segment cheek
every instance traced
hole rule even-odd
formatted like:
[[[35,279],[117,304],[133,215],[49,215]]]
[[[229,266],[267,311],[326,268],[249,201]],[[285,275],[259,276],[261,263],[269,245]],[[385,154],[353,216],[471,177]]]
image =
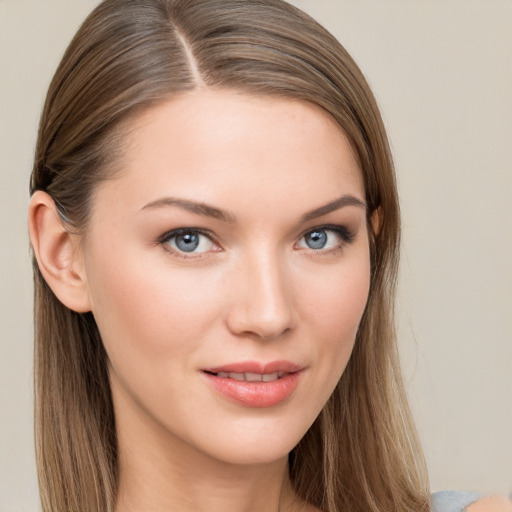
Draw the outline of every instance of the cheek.
[[[308,287],[304,282],[301,289],[309,289],[309,293],[304,295],[303,310],[307,316],[307,322],[310,337],[317,340],[317,357],[325,375],[331,382],[332,389],[340,377],[347,363],[352,351],[358,327],[367,303],[370,280],[370,267],[368,249],[364,247],[346,260],[344,264],[328,270],[321,278],[315,279]]]
[[[214,273],[198,272],[179,272],[167,265],[156,265],[153,260],[145,264],[140,258],[131,258],[126,254],[121,258],[110,258],[103,255],[91,264],[91,278],[89,285],[94,315],[108,353],[122,351],[127,347],[156,360],[174,350],[191,351],[199,342],[205,330],[211,327],[219,316],[216,298],[222,291],[222,282]]]
[[[317,318],[325,330],[335,333],[348,333],[356,331],[367,301],[370,281],[370,271],[369,258],[367,252],[362,251],[361,256],[355,255],[341,265],[326,272],[322,278],[316,279],[309,286],[303,288],[311,291],[304,297],[308,304],[308,309],[312,318]]]

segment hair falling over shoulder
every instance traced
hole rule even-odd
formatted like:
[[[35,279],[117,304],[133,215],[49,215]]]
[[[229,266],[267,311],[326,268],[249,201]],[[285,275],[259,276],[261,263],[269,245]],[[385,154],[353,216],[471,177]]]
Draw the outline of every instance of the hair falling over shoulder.
[[[91,196],[95,186],[116,172],[116,157],[123,143],[122,131],[126,121],[149,107],[182,92],[204,87],[234,89],[256,94],[304,100],[324,108],[343,129],[357,153],[364,177],[371,242],[372,273],[369,299],[348,366],[323,411],[290,456],[290,474],[296,493],[325,512],[429,512],[429,492],[425,466],[403,387],[394,332],[393,301],[399,256],[400,218],[392,159],[379,109],[361,71],[340,43],[308,15],[280,0],[104,0],[86,19],[67,49],[50,86],[40,124],[30,191],[44,190],[52,197],[64,222],[77,233],[86,230]],[[115,505],[118,471],[115,420],[107,370],[107,357],[92,313],[72,312],[57,300],[34,262],[35,296],[35,419],[37,462],[43,511],[50,512],[113,512]],[[372,231],[371,217],[376,213],[380,220],[378,233]]]

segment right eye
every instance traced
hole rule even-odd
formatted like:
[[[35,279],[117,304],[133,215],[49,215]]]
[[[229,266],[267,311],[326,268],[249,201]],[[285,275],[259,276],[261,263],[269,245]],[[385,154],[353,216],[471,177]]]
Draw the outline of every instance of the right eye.
[[[189,254],[194,255],[192,254],[204,253],[214,251],[217,247],[208,235],[198,230],[190,229],[177,229],[166,234],[159,242],[166,247],[166,249],[185,257]]]

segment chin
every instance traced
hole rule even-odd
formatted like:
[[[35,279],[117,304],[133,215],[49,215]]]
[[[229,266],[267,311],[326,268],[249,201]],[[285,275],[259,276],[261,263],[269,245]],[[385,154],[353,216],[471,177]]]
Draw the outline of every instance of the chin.
[[[291,417],[281,421],[266,421],[260,418],[256,421],[241,420],[236,424],[226,425],[220,431],[213,426],[207,437],[202,437],[200,443],[194,443],[199,450],[209,454],[211,458],[230,464],[240,465],[269,464],[286,458],[305,434],[314,420],[299,423],[296,418]]]
[[[212,458],[230,465],[237,465],[242,466],[271,464],[281,460],[285,459],[297,443],[280,443],[273,440],[268,440],[264,443],[255,443],[252,445],[246,445],[242,446],[239,442],[228,443],[224,446],[218,446],[211,454]]]

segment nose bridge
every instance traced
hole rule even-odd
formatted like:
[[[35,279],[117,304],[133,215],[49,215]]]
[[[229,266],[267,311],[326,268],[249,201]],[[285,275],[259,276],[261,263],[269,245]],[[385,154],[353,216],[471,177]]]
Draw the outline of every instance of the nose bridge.
[[[260,247],[252,249],[240,262],[235,278],[237,282],[235,287],[237,292],[233,297],[229,318],[231,331],[238,333],[251,333],[263,339],[272,339],[277,337],[293,327],[295,315],[293,303],[293,289],[291,285],[289,268],[287,267],[285,258],[277,250],[267,247]]]

